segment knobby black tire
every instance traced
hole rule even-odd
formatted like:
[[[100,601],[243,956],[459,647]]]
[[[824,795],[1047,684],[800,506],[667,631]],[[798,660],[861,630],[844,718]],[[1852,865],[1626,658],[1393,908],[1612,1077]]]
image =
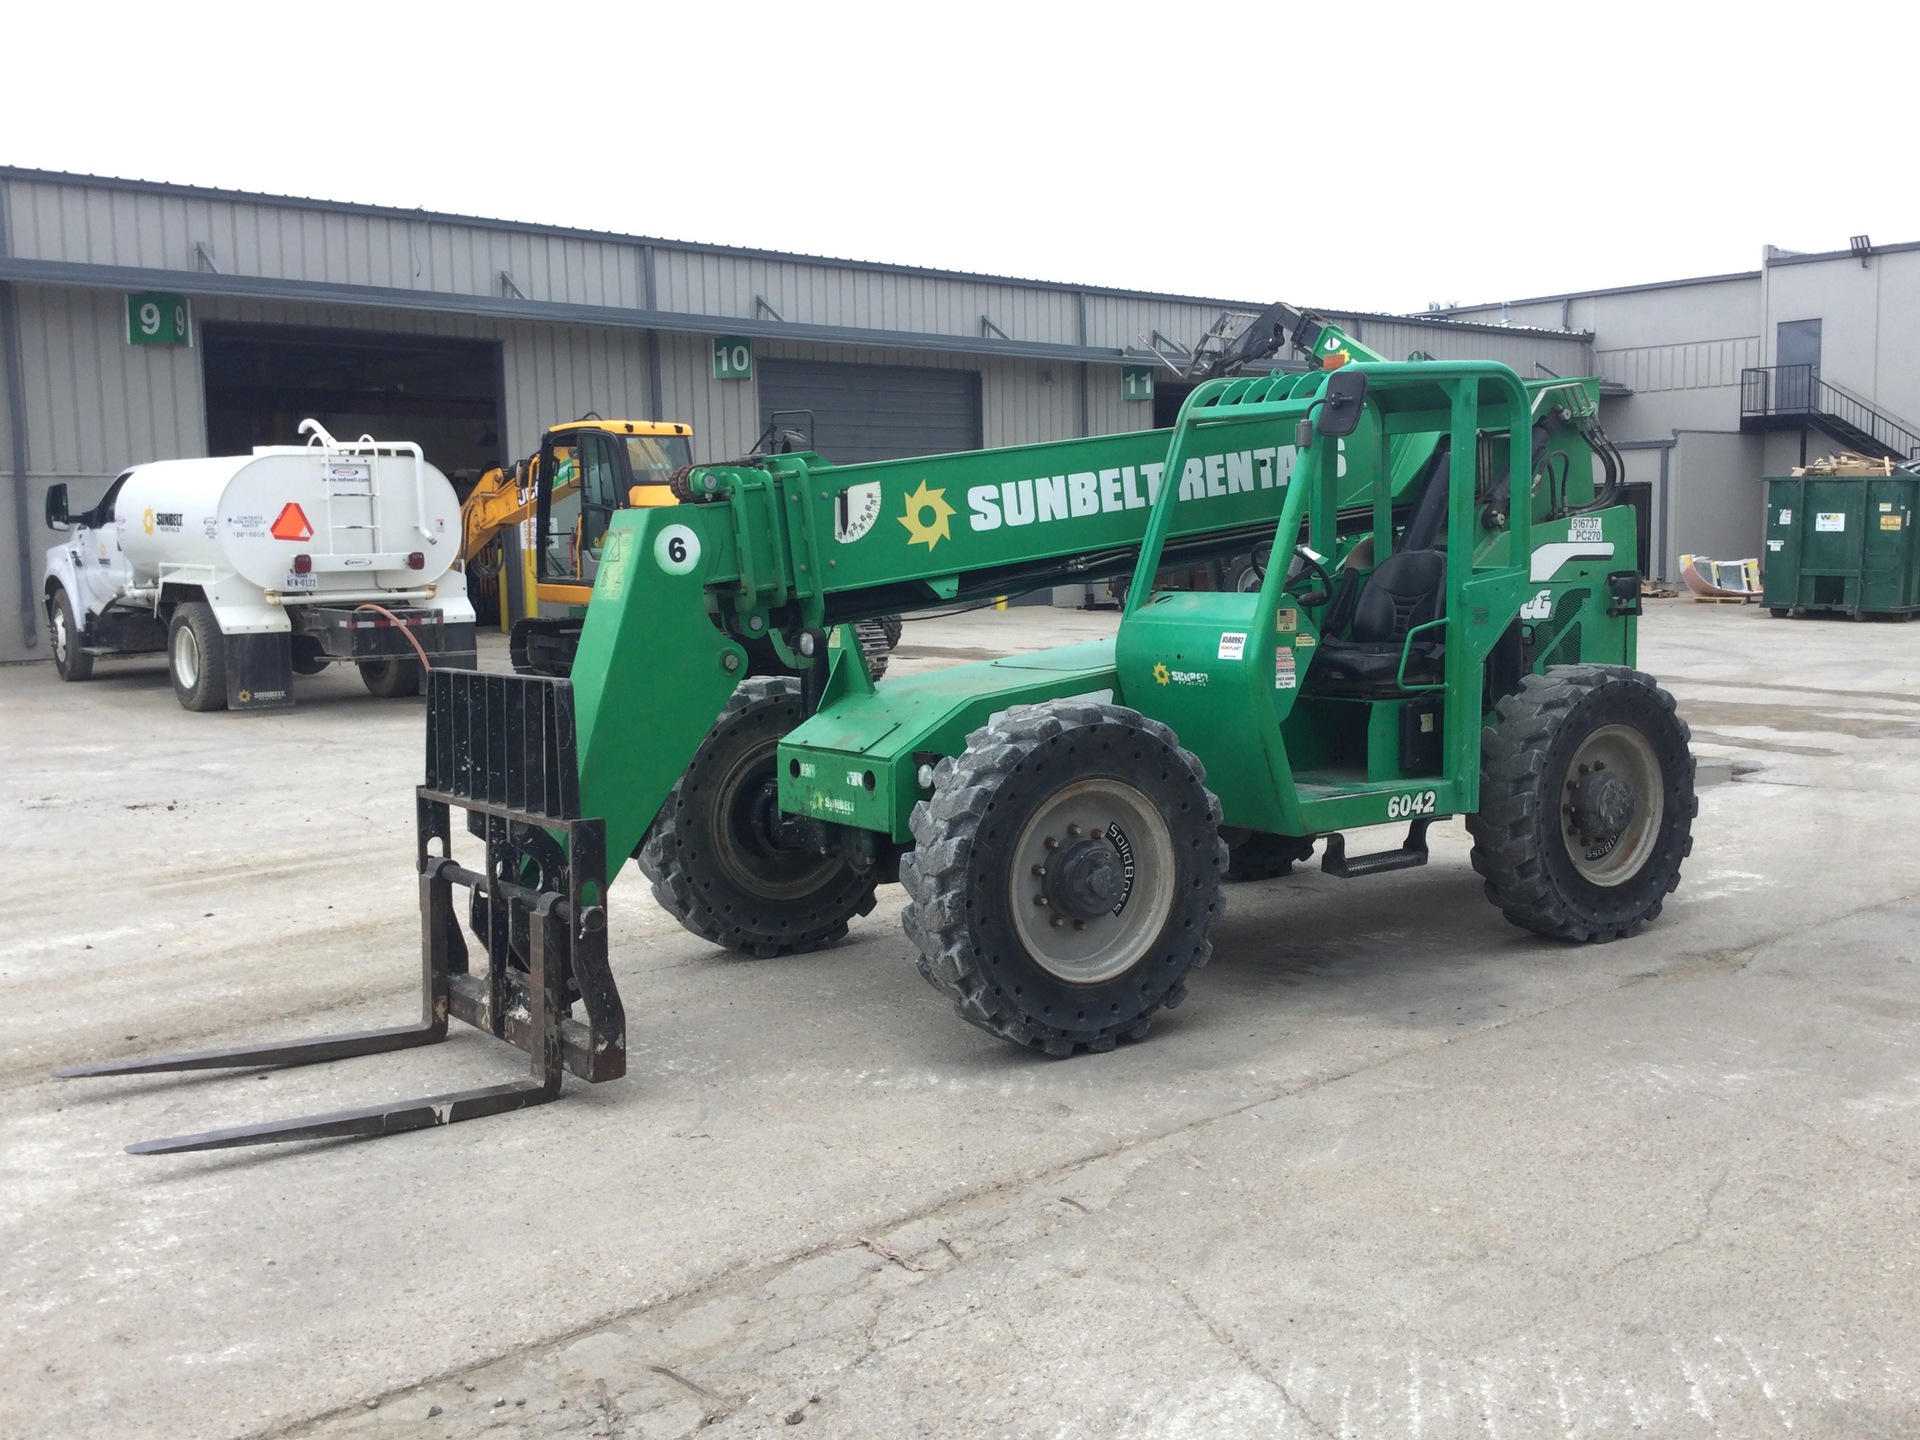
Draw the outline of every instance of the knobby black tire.
[[[1177,1007],[1187,995],[1187,979],[1211,958],[1210,930],[1225,909],[1219,883],[1228,861],[1227,846],[1219,837],[1220,803],[1206,787],[1204,766],[1165,725],[1118,705],[1068,701],[1015,709],[971,734],[962,754],[936,765],[935,796],[916,805],[910,820],[917,847],[902,860],[901,880],[910,897],[902,918],[923,978],[951,999],[961,1018],[997,1037],[1056,1056],[1111,1050],[1120,1038],[1143,1039],[1160,1009]],[[1050,975],[1028,954],[1010,920],[1008,866],[1018,832],[1043,802],[1073,780],[1101,776],[1120,779],[1153,799],[1169,826],[1176,865],[1170,910],[1154,941],[1128,970],[1095,985],[1070,985]]]
[[[1622,666],[1559,666],[1524,678],[1520,690],[1498,702],[1498,722],[1482,730],[1481,808],[1465,822],[1473,839],[1472,864],[1485,881],[1485,892],[1511,923],[1546,937],[1598,943],[1632,935],[1658,917],[1692,847],[1691,825],[1698,809],[1690,732],[1673,699],[1650,675]],[[1614,887],[1596,886],[1579,874],[1567,849],[1561,818],[1560,788],[1568,763],[1586,735],[1605,725],[1632,725],[1648,740],[1660,765],[1666,806],[1651,852],[1632,876]]]
[[[1312,856],[1315,842],[1311,837],[1295,837],[1256,831],[1249,831],[1228,840],[1230,859],[1223,879],[1233,883],[1260,881],[1290,875],[1296,863],[1303,862]]]
[[[752,892],[728,873],[717,852],[714,836],[727,800],[718,790],[744,754],[770,748],[803,719],[800,681],[782,676],[755,676],[737,686],[651,826],[635,856],[659,904],[689,931],[733,951],[763,958],[815,950],[845,936],[850,918],[870,913],[876,903],[874,874],[860,875],[843,863],[827,873],[821,884],[800,897],[772,897]]]

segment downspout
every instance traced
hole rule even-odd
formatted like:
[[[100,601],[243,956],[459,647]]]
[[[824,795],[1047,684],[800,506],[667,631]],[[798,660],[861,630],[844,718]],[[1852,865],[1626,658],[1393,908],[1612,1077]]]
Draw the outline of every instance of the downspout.
[[[660,350],[659,333],[649,328],[646,333],[649,413],[646,418],[654,422],[664,421],[663,390],[660,369]],[[651,244],[642,246],[644,301],[647,311],[652,312],[657,309],[654,248]]]
[[[37,647],[37,598],[33,576],[25,402],[23,368],[15,290],[13,282],[0,282],[0,362],[5,368],[5,392],[14,484],[14,514],[23,647],[31,651]],[[0,186],[0,259],[11,255],[7,216],[8,191]]]
[[[1079,378],[1078,433],[1084,439],[1090,435],[1090,363],[1083,361],[1079,367]],[[1087,344],[1087,327],[1086,296],[1084,292],[1076,292],[1077,312],[1077,343],[1084,349]]]

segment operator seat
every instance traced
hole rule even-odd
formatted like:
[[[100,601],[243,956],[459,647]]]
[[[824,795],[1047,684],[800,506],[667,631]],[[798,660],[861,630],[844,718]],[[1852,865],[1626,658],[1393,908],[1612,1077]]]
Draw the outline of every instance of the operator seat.
[[[1447,514],[1450,440],[1442,437],[1421,478],[1420,496],[1397,549],[1359,585],[1357,568],[1348,570],[1330,608],[1307,688],[1314,693],[1362,696],[1397,692],[1400,661],[1410,631],[1442,616],[1447,556],[1434,547]],[[1443,672],[1444,644],[1439,631],[1430,631],[1415,639],[1407,658],[1406,681],[1416,684],[1437,683]]]

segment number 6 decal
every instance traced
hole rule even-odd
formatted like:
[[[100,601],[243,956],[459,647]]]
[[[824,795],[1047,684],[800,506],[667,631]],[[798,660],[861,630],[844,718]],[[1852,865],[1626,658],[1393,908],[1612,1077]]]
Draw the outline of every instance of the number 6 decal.
[[[674,524],[665,528],[656,539],[654,549],[656,560],[662,570],[671,575],[684,575],[693,571],[700,561],[701,547],[699,537],[691,528],[683,524]]]

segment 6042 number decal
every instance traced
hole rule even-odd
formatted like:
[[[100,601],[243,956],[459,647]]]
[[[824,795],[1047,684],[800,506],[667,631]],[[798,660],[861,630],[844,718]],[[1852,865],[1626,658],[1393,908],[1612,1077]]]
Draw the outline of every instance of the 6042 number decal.
[[[1437,802],[1436,791],[1427,790],[1393,796],[1388,799],[1387,813],[1388,819],[1394,819],[1435,814]]]

